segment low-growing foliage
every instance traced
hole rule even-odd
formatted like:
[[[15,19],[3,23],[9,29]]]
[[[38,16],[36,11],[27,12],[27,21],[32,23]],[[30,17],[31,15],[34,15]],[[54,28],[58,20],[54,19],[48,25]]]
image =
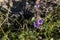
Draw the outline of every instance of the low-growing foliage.
[[[0,40],[60,40],[60,5],[57,4],[59,3],[54,3],[54,1],[44,1],[42,0],[39,5],[39,7],[40,8],[36,9],[37,8],[33,6],[35,5],[36,6],[35,3],[36,2],[31,0],[30,2],[29,0],[27,1],[22,0],[24,1],[19,1],[15,2],[17,1],[12,1],[13,3],[13,7],[10,7],[7,3],[8,9],[3,8],[5,7],[0,6]],[[38,10],[39,13],[40,11],[40,16],[39,14],[40,18],[40,20],[39,18],[37,22],[35,16],[35,15],[37,12],[35,11]],[[28,2],[28,4],[25,3]],[[17,5],[15,5],[16,2]]]

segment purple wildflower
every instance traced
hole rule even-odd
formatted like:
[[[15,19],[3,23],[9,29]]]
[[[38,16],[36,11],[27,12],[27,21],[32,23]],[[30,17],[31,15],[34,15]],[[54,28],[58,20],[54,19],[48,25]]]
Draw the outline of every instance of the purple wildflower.
[[[42,19],[38,19],[38,21],[36,22],[34,22],[34,26],[35,28],[39,28],[39,24],[40,26],[43,22],[43,20]]]
[[[40,6],[40,4],[35,5],[37,6],[38,9]]]
[[[38,19],[38,23],[39,25],[43,23],[43,20],[42,19]]]
[[[34,22],[34,27],[37,28],[39,27],[38,23]]]

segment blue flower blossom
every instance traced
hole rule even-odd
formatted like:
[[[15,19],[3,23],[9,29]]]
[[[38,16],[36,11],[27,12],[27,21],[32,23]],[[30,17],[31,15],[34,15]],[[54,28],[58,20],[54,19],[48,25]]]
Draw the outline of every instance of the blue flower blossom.
[[[37,28],[39,27],[38,23],[34,22],[34,27]]]
[[[36,22],[34,22],[34,26],[35,28],[39,28],[40,25],[43,24],[43,20],[42,19],[38,19],[38,21]]]
[[[40,4],[35,5],[37,6],[38,9],[40,6]]]
[[[43,24],[43,20],[42,19],[38,19],[38,24],[41,24],[39,25]]]

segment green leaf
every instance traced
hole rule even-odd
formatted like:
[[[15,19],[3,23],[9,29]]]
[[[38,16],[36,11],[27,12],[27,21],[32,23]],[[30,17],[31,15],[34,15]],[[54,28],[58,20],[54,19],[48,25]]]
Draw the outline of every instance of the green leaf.
[[[35,19],[35,17],[32,17],[31,21],[32,23]]]

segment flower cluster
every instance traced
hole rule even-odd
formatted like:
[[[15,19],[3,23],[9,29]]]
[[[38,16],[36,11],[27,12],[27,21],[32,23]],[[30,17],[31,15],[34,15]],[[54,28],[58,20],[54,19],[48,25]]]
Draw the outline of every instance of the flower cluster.
[[[43,20],[42,19],[38,19],[38,21],[36,22],[34,22],[34,26],[35,28],[39,28],[39,26],[43,24]]]

